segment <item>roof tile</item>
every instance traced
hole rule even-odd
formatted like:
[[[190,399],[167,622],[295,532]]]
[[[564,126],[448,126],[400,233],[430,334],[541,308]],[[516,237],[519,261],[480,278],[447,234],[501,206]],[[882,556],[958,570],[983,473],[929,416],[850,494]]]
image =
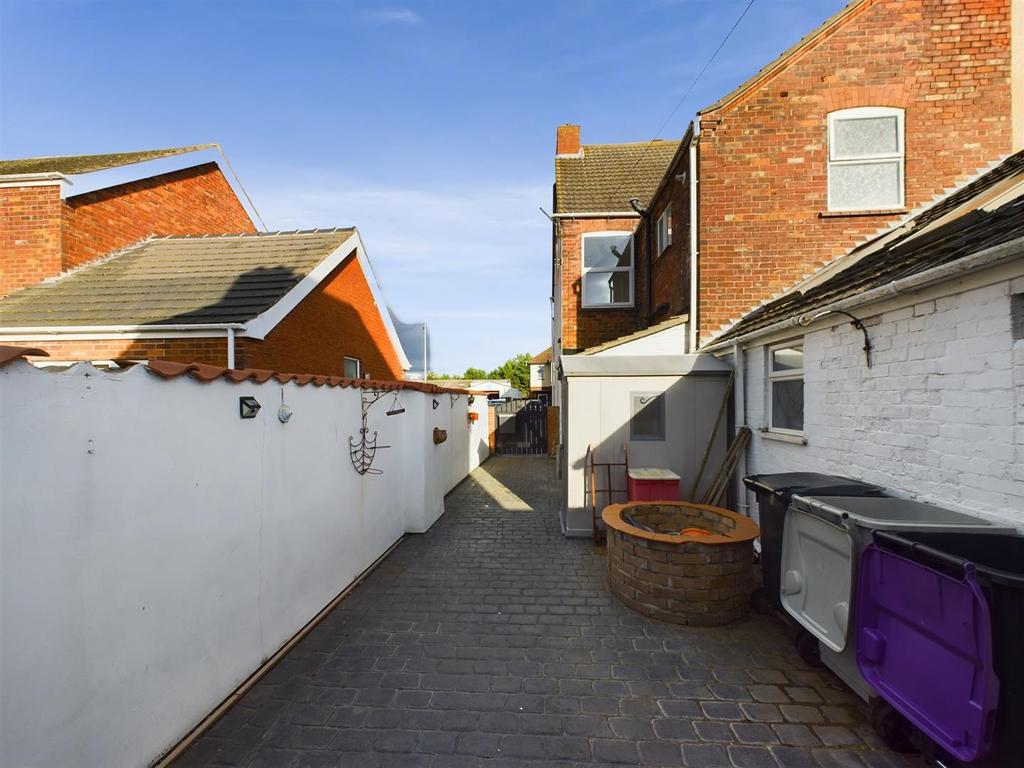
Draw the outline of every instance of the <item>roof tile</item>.
[[[0,327],[192,324],[246,322],[270,308],[326,257],[350,238],[353,228],[285,233],[265,233],[219,236],[176,236],[146,240],[114,255],[47,282],[34,285],[0,299]]]
[[[169,157],[207,149],[215,148],[217,144],[203,144],[181,147],[131,152],[84,155],[36,157],[7,160],[0,160],[0,175],[28,174],[33,173],[59,173],[67,175],[87,173]]]
[[[657,140],[652,142],[583,145],[580,156],[557,156],[555,160],[555,213],[570,213],[627,212],[631,210],[629,199],[638,198],[645,206],[657,188],[680,146],[680,142]]]

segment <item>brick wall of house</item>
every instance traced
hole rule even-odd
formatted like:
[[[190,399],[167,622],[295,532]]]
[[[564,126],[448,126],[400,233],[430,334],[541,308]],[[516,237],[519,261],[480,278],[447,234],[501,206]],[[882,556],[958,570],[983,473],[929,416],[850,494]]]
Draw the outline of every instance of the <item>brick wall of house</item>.
[[[690,216],[689,211],[689,186],[685,178],[688,166],[688,152],[684,149],[669,168],[660,188],[648,205],[651,216],[651,243],[653,249],[657,249],[656,233],[658,220],[667,205],[671,204],[672,243],[660,253],[655,253],[652,266],[651,299],[647,299],[647,242],[643,224],[638,225],[635,234],[635,252],[637,256],[638,313],[637,320],[640,328],[688,311],[690,286],[689,249]]]
[[[798,55],[783,71],[717,111],[700,116],[700,330],[702,339],[884,226],[898,219],[898,215],[821,215],[827,211],[827,113],[861,105],[905,108],[905,185],[907,206],[913,209],[1011,150],[1010,31],[1009,0],[877,0],[865,4],[832,34]]]
[[[7,343],[43,349],[49,353],[50,359],[64,361],[127,359],[142,360],[171,360],[179,362],[194,362],[223,366],[227,365],[227,354],[226,339],[222,336],[207,338],[136,339],[98,339],[78,341],[35,339]]]
[[[801,337],[804,345],[804,429],[807,445],[787,443],[762,437],[759,429],[766,426],[765,346],[748,349],[744,367],[747,422],[756,432],[748,452],[747,473],[816,471],[858,478],[937,504],[1004,518],[1008,516],[1024,531],[1024,340],[1015,340],[1011,328],[1011,295],[1024,293],[1024,264],[1011,265],[1017,276],[990,283],[980,275],[936,287],[916,295],[853,310],[866,323],[873,347],[873,368],[866,368],[861,333],[844,322],[830,328],[811,330]]]
[[[392,345],[380,314],[385,308],[376,306],[370,287],[354,252],[344,262],[272,330],[264,340],[239,339],[236,351],[237,367],[263,368],[282,371],[343,375],[345,356],[360,358],[364,372],[377,379],[401,380],[405,377],[397,353]]]
[[[611,340],[636,330],[638,314],[636,308],[620,309],[582,309],[582,235],[587,232],[614,231],[632,232],[637,225],[637,218],[610,219],[585,219],[561,219],[562,265],[561,278],[562,304],[561,351],[570,353]],[[635,272],[634,277],[634,300],[640,298],[642,289]]]
[[[0,188],[0,297],[59,273],[61,269],[61,218],[60,185]]]
[[[239,233],[256,231],[251,220],[217,165],[213,162],[67,198],[63,208],[64,234],[62,269],[67,270],[96,259],[153,235]]]

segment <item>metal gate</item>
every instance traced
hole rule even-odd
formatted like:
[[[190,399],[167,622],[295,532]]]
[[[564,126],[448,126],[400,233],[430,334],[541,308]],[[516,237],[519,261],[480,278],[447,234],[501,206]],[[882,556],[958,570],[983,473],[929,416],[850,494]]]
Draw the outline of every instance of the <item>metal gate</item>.
[[[540,455],[548,453],[547,424],[547,406],[538,400],[513,399],[494,405],[496,420],[495,446],[497,454]]]

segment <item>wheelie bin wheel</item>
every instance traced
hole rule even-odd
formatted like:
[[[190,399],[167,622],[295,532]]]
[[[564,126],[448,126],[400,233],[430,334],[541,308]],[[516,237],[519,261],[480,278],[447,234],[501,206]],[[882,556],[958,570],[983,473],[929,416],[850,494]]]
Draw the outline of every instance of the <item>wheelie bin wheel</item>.
[[[912,726],[905,718],[883,699],[874,699],[871,704],[871,721],[875,731],[888,748],[901,753],[917,752],[913,744],[911,734]]]
[[[820,650],[818,639],[810,633],[804,631],[796,638],[795,642],[796,650],[803,661],[809,665],[815,667],[819,667],[823,666],[820,656]]]

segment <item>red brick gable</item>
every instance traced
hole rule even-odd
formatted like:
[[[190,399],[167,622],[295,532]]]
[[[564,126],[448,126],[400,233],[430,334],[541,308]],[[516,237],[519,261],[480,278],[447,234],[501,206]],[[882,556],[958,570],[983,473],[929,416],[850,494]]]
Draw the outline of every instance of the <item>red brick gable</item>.
[[[256,232],[253,223],[216,163],[212,162],[67,198],[63,206],[64,238],[62,268],[67,270],[89,262],[151,236]]]
[[[783,66],[719,108],[702,114],[699,148],[700,219],[699,226],[699,320],[702,339],[901,216],[897,213],[869,215],[833,215],[827,211],[827,117],[830,111],[857,106],[891,106],[905,109],[905,207],[916,208],[1011,151],[1010,31],[1009,0],[867,0],[846,16],[842,23],[787,60]]]
[[[240,338],[236,357],[236,366],[333,375],[343,375],[345,356],[359,358],[364,372],[376,379],[402,380],[404,375],[398,352],[393,345],[382,315],[386,308],[376,304],[370,284],[354,251],[262,340]]]
[[[153,235],[256,232],[254,225],[215,162],[196,166],[61,199],[59,185],[0,187],[0,297],[109,254]]]

